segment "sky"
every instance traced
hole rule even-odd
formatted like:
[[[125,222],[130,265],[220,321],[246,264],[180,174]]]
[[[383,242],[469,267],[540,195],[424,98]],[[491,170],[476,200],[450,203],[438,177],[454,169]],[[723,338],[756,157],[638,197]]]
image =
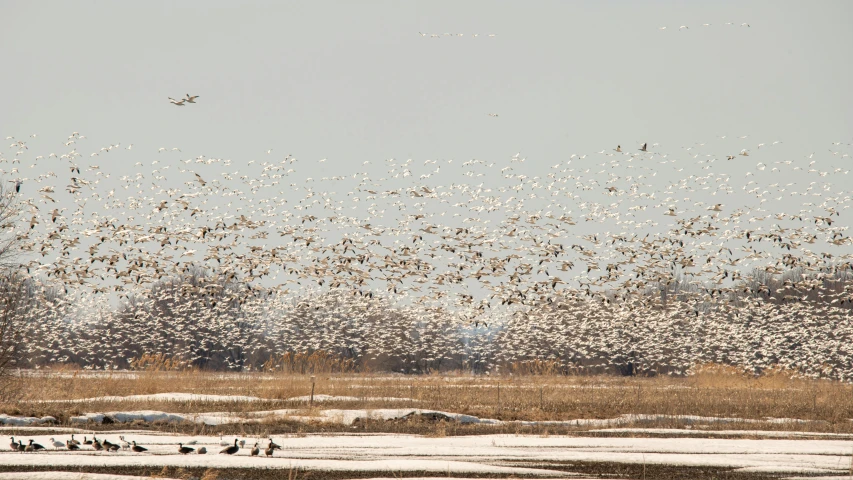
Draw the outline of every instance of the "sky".
[[[0,101],[0,134],[20,138],[33,133],[52,141],[79,130],[95,143],[133,143],[141,154],[178,146],[185,152],[247,161],[268,151],[308,159],[329,158],[316,174],[387,158],[499,159],[521,152],[532,162],[546,162],[573,153],[658,142],[669,150],[729,134],[784,141],[791,147],[850,138],[853,125],[853,91],[847,86],[853,70],[853,34],[848,25],[853,9],[849,2],[766,2],[590,1],[583,2],[429,1],[149,2],[49,2],[5,1],[0,4],[0,56],[5,64]],[[199,95],[198,104],[179,109],[166,100],[189,95]],[[464,37],[422,37],[419,33],[464,33]],[[120,172],[135,162],[113,166]]]
[[[849,2],[714,1],[573,2],[446,1],[136,2],[46,2],[6,1],[0,3],[0,56],[3,60],[0,136],[28,142],[20,164],[11,141],[0,145],[0,177],[25,180],[22,193],[41,205],[41,216],[57,206],[36,192],[46,172],[66,170],[48,156],[76,149],[88,180],[100,179],[100,199],[138,173],[159,170],[137,184],[139,200],[151,203],[146,223],[161,221],[156,189],[195,191],[194,173],[217,179],[224,173],[247,177],[244,187],[258,198],[282,195],[292,207],[305,199],[305,189],[331,194],[354,218],[382,218],[354,199],[355,183],[400,189],[484,183],[486,189],[518,184],[518,175],[543,179],[557,168],[594,169],[596,196],[566,200],[558,207],[577,216],[613,201],[604,187],[621,177],[618,189],[628,190],[633,174],[613,149],[636,152],[645,141],[663,160],[644,167],[653,191],[702,174],[713,156],[715,173],[738,178],[729,191],[692,191],[680,200],[700,211],[720,201],[717,192],[727,195],[726,208],[755,207],[758,202],[744,198],[750,175],[769,175],[774,161],[819,162],[813,175],[849,168],[850,158],[837,156],[832,142],[853,143],[852,32],[853,5]],[[255,189],[248,183],[261,177],[260,164],[298,157],[297,174],[274,189]],[[810,185],[802,170],[776,168],[764,183]],[[233,218],[259,205],[244,202],[242,211],[225,195],[205,199],[205,209],[216,205]],[[816,188],[841,196],[850,190],[840,175],[824,176]],[[62,192],[68,176],[67,169],[56,182],[56,198],[72,212],[75,198]],[[178,164],[199,157],[229,160],[217,165]],[[178,107],[167,100],[197,94],[197,103]],[[386,225],[395,221],[393,198],[377,208],[387,208]],[[609,229],[591,224],[577,226],[577,235]],[[350,176],[350,184],[318,183],[332,176]],[[793,213],[805,205],[798,199],[785,199]],[[73,131],[87,137],[64,146]],[[121,145],[114,154],[99,150],[108,145]],[[629,204],[641,208],[642,197],[632,196]],[[463,165],[473,158],[485,162],[475,167]],[[497,174],[506,165],[515,177]],[[432,212],[449,207],[433,201]],[[665,211],[666,199],[653,202]]]

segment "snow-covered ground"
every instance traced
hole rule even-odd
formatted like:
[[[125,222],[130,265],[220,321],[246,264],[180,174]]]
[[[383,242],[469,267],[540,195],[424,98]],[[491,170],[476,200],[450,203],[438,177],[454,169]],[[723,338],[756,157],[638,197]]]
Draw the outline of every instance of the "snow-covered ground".
[[[494,425],[516,425],[528,427],[581,427],[602,428],[633,424],[668,424],[672,425],[745,424],[774,423],[795,426],[799,424],[814,423],[808,420],[771,418],[759,419],[752,419],[717,417],[707,417],[688,415],[662,415],[628,414],[608,419],[579,419],[544,421],[503,421],[450,412],[412,408],[385,408],[381,409],[326,409],[310,412],[298,409],[284,409],[238,412],[171,413],[158,411],[121,411],[89,413],[69,418],[75,424],[102,423],[106,415],[116,422],[129,422],[134,420],[196,423],[210,425],[255,422],[264,420],[285,419],[293,421],[322,422],[351,425],[358,419],[389,420],[403,417],[410,414],[436,414],[443,415],[465,424]],[[0,423],[20,425],[31,425],[44,423],[44,419],[33,418],[9,420],[0,417]]]
[[[277,399],[261,398],[252,396],[201,394],[174,392],[165,393],[121,396],[104,396],[73,399],[41,400],[36,403],[65,403],[145,401],[180,402],[244,402],[277,401],[311,402],[311,396],[300,396],[283,399]],[[315,403],[342,401],[374,401],[397,402],[417,402],[420,400],[408,398],[360,396],[341,396],[318,394],[312,398]]]
[[[455,474],[489,473],[510,475],[525,474],[558,477],[565,473],[547,469],[548,462],[566,462],[579,461],[739,468],[748,471],[758,471],[840,475],[849,471],[853,446],[850,441],[801,439],[635,438],[604,438],[557,436],[491,435],[434,438],[410,435],[375,434],[371,435],[311,435],[303,437],[273,438],[283,449],[273,458],[255,458],[250,456],[248,447],[257,442],[265,448],[267,439],[245,438],[247,447],[232,456],[217,453],[224,443],[233,443],[233,437],[178,436],[127,431],[98,435],[118,443],[120,434],[150,450],[140,454],[124,451],[115,453],[95,452],[89,446],[78,452],[62,450],[34,453],[0,452],[0,465],[33,466],[125,466],[226,468],[231,467],[258,467],[309,470],[396,472],[428,471]],[[211,452],[206,455],[181,455],[177,453],[177,442],[190,443],[195,448],[204,446]],[[49,435],[28,437],[43,445],[50,445]],[[531,465],[545,465],[541,468],[509,466],[509,462],[521,462]],[[67,438],[54,436],[61,442]]]
[[[67,403],[72,402],[76,403],[100,401],[105,402],[136,401],[161,401],[184,402],[245,402],[270,401],[270,400],[252,396],[199,394],[175,392],[167,393],[121,396],[104,396],[75,399],[47,400],[42,401],[42,403]]]

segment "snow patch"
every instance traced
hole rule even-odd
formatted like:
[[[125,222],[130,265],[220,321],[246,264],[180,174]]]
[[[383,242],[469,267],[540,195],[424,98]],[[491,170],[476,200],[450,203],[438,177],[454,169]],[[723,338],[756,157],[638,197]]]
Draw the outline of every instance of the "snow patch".
[[[27,417],[11,416],[4,414],[0,414],[0,424],[18,426],[38,425],[48,423],[57,423],[57,419],[51,416],[47,416],[39,418],[37,417]]]
[[[366,397],[344,396],[327,395],[323,394],[318,394],[313,396],[313,402],[320,402],[343,401],[377,401],[400,402],[419,402],[420,400],[409,398],[387,397]],[[285,399],[289,401],[307,402],[311,401],[311,396],[298,396]]]
[[[69,403],[92,402],[98,401],[105,402],[136,401],[153,401],[176,402],[243,402],[276,401],[271,399],[266,399],[252,396],[230,395],[195,394],[191,393],[172,392],[168,393],[164,393],[140,395],[118,396],[105,396],[75,399],[51,400],[43,401],[43,403]]]
[[[12,472],[0,473],[0,480],[150,480],[150,476],[143,477],[135,476],[88,473],[51,471],[53,472]],[[179,480],[161,477],[156,477],[160,480]]]

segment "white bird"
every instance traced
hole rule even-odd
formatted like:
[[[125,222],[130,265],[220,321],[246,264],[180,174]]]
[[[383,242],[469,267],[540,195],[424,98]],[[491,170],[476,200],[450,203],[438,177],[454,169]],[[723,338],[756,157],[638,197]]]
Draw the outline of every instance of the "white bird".
[[[196,103],[195,100],[195,99],[200,97],[198,95],[192,96],[191,96],[188,94],[187,94],[185,99],[182,99],[182,101],[184,100],[188,103]]]
[[[168,98],[170,102],[171,103],[177,106],[184,106],[185,99],[177,100],[174,99],[170,97],[168,97]]]
[[[58,448],[66,447],[66,443],[60,442],[61,441],[57,441],[53,438],[50,438],[50,441],[52,445],[53,445],[55,449],[60,449]]]

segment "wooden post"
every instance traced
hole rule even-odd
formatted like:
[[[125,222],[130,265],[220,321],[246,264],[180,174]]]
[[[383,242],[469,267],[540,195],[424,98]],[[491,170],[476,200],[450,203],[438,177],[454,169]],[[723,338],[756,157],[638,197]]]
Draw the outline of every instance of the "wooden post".
[[[315,386],[315,376],[312,375],[310,378],[311,382],[311,390],[309,406],[313,407],[314,396]]]
[[[540,410],[544,409],[543,408],[543,386],[540,386]]]
[[[500,383],[498,383],[497,386],[497,394],[498,410],[500,413],[501,408],[501,404],[500,387]]]

